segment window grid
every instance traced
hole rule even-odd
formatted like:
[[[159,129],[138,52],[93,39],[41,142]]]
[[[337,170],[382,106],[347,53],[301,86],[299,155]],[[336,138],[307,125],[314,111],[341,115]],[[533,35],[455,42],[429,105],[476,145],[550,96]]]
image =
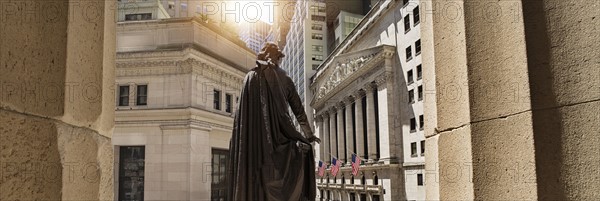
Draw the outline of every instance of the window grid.
[[[139,85],[138,84],[137,89],[136,105],[138,105],[142,106],[147,105],[147,85]]]
[[[221,110],[221,91],[215,89],[214,92],[214,109],[217,110]]]
[[[417,144],[416,142],[412,142],[411,145],[411,157],[416,157],[418,156],[417,151]]]
[[[129,86],[120,86],[119,89],[119,106],[128,106],[129,104]]]

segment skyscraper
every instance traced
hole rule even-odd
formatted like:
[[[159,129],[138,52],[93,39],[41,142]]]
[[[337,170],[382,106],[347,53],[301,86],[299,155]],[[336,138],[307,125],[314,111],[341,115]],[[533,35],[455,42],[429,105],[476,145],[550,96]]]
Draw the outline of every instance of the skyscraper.
[[[272,31],[271,24],[260,20],[254,22],[247,22],[241,23],[240,28],[240,37],[242,41],[246,43],[247,47],[254,50],[257,54],[267,41],[267,39]]]

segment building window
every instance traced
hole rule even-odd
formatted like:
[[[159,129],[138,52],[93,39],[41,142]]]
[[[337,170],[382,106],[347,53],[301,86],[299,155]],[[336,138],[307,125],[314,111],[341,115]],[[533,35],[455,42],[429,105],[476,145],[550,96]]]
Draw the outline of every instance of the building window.
[[[312,60],[315,61],[323,61],[323,56],[321,55],[312,55]]]
[[[417,80],[421,80],[422,78],[422,65],[420,64],[416,67],[417,69]]]
[[[423,186],[424,182],[423,178],[423,174],[417,174],[417,185],[419,186]]]
[[[420,19],[420,13],[419,6],[418,6],[414,8],[413,11],[413,21],[415,27],[418,23],[419,25]]]
[[[410,131],[412,132],[416,132],[416,120],[415,118],[411,118],[410,121]]]
[[[214,92],[214,109],[219,110],[221,110],[221,91],[215,89]]]
[[[404,17],[404,27],[405,33],[408,33],[409,32],[411,28],[410,23],[410,19],[409,15],[408,15]]]
[[[409,1],[410,0],[403,0],[403,7],[408,5]]]
[[[416,142],[412,142],[411,145],[411,157],[417,157],[417,144]]]
[[[407,73],[407,78],[408,84],[410,84],[414,82],[413,79],[414,81],[413,76],[413,70],[409,70]]]
[[[421,156],[424,156],[425,154],[425,140],[422,140],[421,143]]]
[[[407,62],[411,60],[412,58],[412,51],[411,46],[408,46],[406,49],[406,56]]]
[[[416,41],[415,44],[415,55],[419,55],[421,52],[421,43],[420,39]]]
[[[420,130],[423,130],[424,128],[424,117],[425,116],[421,115],[419,117],[419,126]]]
[[[325,13],[326,9],[325,11],[325,7],[321,6],[311,6],[310,9],[311,13],[314,14],[321,13]]]
[[[312,35],[312,39],[321,40],[323,39],[323,35],[321,34],[317,34],[313,33]]]
[[[120,86],[119,89],[119,106],[128,106],[129,104],[129,86]]]
[[[226,94],[226,112],[231,113],[232,111],[232,95],[230,94]]]
[[[147,85],[138,85],[137,88],[137,94],[136,101],[136,105],[147,105]]]
[[[212,149],[212,154],[211,187],[211,200],[228,200],[227,196],[228,180],[226,176],[227,174],[227,166],[229,151],[225,150]]]
[[[312,26],[312,30],[319,30],[317,31],[323,30],[323,26],[319,24],[313,24]]]
[[[187,12],[187,3],[181,3],[181,12]]]
[[[418,100],[421,101],[423,100],[423,86],[421,85],[422,86],[418,86]]]
[[[323,46],[321,45],[312,45],[312,51],[321,52],[323,52]]]
[[[409,103],[413,103],[415,102],[414,97],[414,89],[410,89],[412,90],[409,90],[408,95],[408,99]]]
[[[119,200],[144,200],[144,181],[145,159],[145,146],[121,146],[119,149],[119,179],[118,177]]]
[[[319,21],[324,22],[325,20],[325,16],[317,15],[311,15],[311,19],[314,21]]]
[[[132,21],[147,20],[151,20],[152,18],[152,13],[141,13],[139,14],[129,14],[125,15],[125,21]]]

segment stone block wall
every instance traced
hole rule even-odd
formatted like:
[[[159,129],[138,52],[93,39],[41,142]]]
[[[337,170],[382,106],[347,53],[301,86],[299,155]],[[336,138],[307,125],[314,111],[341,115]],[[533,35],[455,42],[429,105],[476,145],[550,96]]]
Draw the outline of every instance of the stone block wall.
[[[0,184],[0,200],[111,200],[113,196],[113,150],[110,140],[114,122],[114,86],[115,22],[116,1],[43,1],[25,0],[23,1],[1,1],[2,15],[0,26]]]

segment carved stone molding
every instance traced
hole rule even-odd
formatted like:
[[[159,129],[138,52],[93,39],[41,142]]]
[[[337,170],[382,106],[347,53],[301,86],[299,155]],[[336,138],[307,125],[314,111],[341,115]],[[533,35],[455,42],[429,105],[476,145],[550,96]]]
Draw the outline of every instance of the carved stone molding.
[[[380,72],[376,69],[386,70],[384,69],[386,58],[394,58],[390,56],[395,55],[395,47],[384,45],[383,45],[357,52],[339,55],[323,68],[322,70],[318,71],[313,80],[314,88],[316,92],[311,104],[314,108],[320,108],[324,106],[326,101],[332,98],[336,94],[341,91],[355,80],[361,78],[363,79],[375,72]]]
[[[240,89],[243,82],[243,76],[241,71],[240,74],[233,74],[221,69],[222,67],[215,66],[201,61],[194,58],[188,58],[184,60],[176,60],[172,58],[160,58],[163,60],[148,60],[149,56],[147,55],[161,57],[158,55],[164,55],[159,52],[152,52],[148,53],[130,53],[133,55],[137,55],[139,57],[134,57],[130,55],[127,56],[128,61],[117,61],[116,66],[116,76],[151,76],[162,75],[185,74],[193,73],[201,76],[207,81],[213,82],[217,85],[224,86],[236,89]],[[184,54],[167,53],[167,55],[184,57]],[[127,57],[122,54],[121,57]],[[188,51],[196,51],[194,50],[185,50]]]

